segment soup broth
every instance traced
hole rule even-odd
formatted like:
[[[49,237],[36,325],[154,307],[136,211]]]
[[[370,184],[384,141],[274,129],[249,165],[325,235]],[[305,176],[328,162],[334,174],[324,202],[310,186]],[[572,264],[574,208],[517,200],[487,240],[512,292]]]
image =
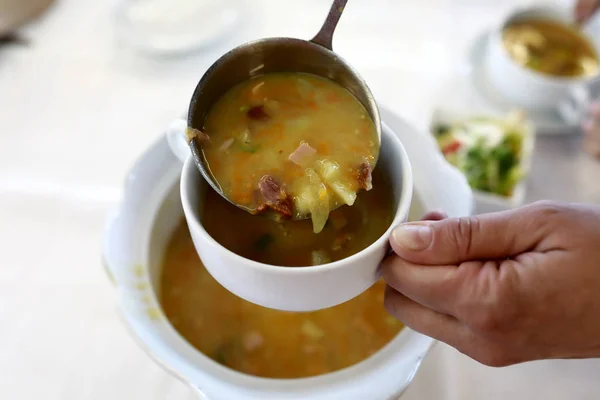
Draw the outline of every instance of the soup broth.
[[[354,364],[363,360],[386,345],[402,328],[402,324],[386,313],[383,306],[384,282],[380,281],[361,295],[336,307],[308,313],[293,313],[264,308],[241,299],[225,289],[206,271],[196,253],[184,220],[174,234],[168,246],[163,262],[160,299],[166,316],[175,328],[192,346],[219,363],[240,372],[268,378],[298,378],[328,373]]]
[[[556,22],[545,20],[529,20],[514,23],[505,28],[503,34],[503,42],[511,57],[520,64],[536,71],[549,75],[563,77],[571,77],[592,76],[597,74],[599,69],[599,60],[595,50],[590,42],[575,28]]]
[[[394,199],[390,184],[386,182],[386,178],[379,170],[375,170],[373,175],[374,189],[368,192],[361,192],[353,206],[343,206],[332,212],[323,230],[315,235],[310,220],[288,220],[277,222],[269,218],[249,214],[228,202],[212,190],[207,189],[201,212],[202,223],[207,232],[219,243],[236,254],[255,261],[280,266],[307,266],[323,264],[339,260],[355,254],[372,244],[388,229],[394,218]]]
[[[253,213],[270,212],[283,219],[312,217],[314,232],[321,232],[330,211],[343,204],[353,205],[360,189],[371,190],[371,172],[375,165],[379,149],[379,140],[375,126],[362,104],[347,90],[330,80],[306,73],[272,73],[250,79],[234,87],[223,95],[209,111],[202,131],[190,131],[201,144],[203,153],[212,174],[227,198]]]

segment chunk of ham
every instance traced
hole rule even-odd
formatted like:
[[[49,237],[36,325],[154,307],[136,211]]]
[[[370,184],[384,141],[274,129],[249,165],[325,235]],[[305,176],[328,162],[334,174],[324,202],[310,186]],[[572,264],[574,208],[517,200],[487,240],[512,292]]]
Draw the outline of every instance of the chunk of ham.
[[[248,120],[248,127],[249,131],[253,134],[259,133],[266,125],[270,121],[271,117],[269,113],[264,105],[252,106],[247,112]]]
[[[365,162],[359,166],[358,173],[358,183],[360,187],[368,191],[372,189],[372,170],[370,164]]]
[[[296,150],[289,155],[288,159],[294,163],[302,167],[306,165],[312,156],[316,154],[317,151],[308,144],[306,142],[302,142]]]
[[[256,350],[261,347],[264,343],[264,339],[263,337],[259,332],[255,331],[251,331],[245,336],[244,341],[244,348],[247,352],[251,352]]]
[[[259,190],[266,202],[257,209],[260,212],[270,209],[276,212],[284,219],[290,219],[292,216],[292,200],[281,186],[277,183],[273,177],[269,175],[265,175],[260,179],[258,186]]]
[[[247,115],[249,119],[254,120],[258,120],[263,121],[269,119],[269,116],[264,106],[262,105],[258,105],[260,106],[254,106],[250,108],[247,112]]]
[[[186,131],[186,138],[189,143],[192,140],[197,139],[201,141],[210,141],[209,135],[205,132],[201,130],[193,128],[188,128]]]
[[[218,150],[222,152],[227,150],[233,144],[234,140],[233,138],[230,138],[223,142],[223,143]]]
[[[270,175],[264,175],[259,182],[258,186],[260,191],[267,202],[275,202],[281,200],[285,195],[280,186]]]
[[[267,99],[263,99],[263,104],[251,106],[246,113],[248,120],[248,128],[252,134],[258,133],[272,122],[273,117],[279,113],[280,105],[278,101]]]

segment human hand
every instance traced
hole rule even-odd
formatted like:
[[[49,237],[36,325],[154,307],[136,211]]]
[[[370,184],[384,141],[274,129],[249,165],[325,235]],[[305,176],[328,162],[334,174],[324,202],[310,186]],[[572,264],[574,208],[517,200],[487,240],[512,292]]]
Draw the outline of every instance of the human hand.
[[[600,99],[590,107],[590,118],[583,123],[584,138],[583,142],[585,150],[594,156],[600,158]]]
[[[451,345],[463,353],[486,365],[503,366],[537,359],[600,357],[600,207],[540,202],[509,211],[462,218],[408,223],[395,230],[390,241],[395,254],[383,261],[382,274],[388,285],[384,301],[388,312],[413,329]]]
[[[578,23],[583,23],[589,19],[600,7],[600,0],[577,0],[575,11],[575,18]]]

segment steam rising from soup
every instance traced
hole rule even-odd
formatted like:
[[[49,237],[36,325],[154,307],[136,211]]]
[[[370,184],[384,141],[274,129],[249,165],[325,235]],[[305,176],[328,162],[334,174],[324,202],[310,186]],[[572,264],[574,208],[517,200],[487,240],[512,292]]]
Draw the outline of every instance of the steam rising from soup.
[[[599,60],[595,50],[583,33],[573,27],[547,20],[526,20],[512,23],[503,30],[503,43],[512,58],[521,65],[543,74],[560,77],[583,77],[596,75],[599,70]]]

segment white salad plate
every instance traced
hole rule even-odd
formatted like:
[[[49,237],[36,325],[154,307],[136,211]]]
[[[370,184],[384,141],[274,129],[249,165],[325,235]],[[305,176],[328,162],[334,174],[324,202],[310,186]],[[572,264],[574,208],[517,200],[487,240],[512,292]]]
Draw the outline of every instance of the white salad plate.
[[[294,379],[272,379],[260,378],[236,372],[217,363],[195,349],[173,328],[163,313],[158,300],[159,282],[162,257],[171,235],[183,218],[179,187],[179,181],[182,165],[163,137],[142,154],[126,177],[122,200],[108,218],[103,237],[102,254],[105,267],[116,288],[118,306],[125,324],[140,346],[164,369],[192,387],[202,399],[218,400],[255,399],[296,399],[327,400],[352,399],[389,400],[398,397],[411,382],[421,363],[435,341],[406,327],[381,350],[360,363],[336,372],[310,378]],[[429,135],[416,131],[401,118],[384,108],[382,114],[385,129],[392,129],[404,144],[413,168],[415,187],[410,217],[418,220],[426,210],[443,209],[452,217],[469,215],[472,211],[472,193],[463,175],[447,163],[437,149],[436,143]]]
[[[530,120],[526,120],[523,127],[524,133],[521,154],[521,158],[519,166],[523,174],[523,176],[515,186],[512,195],[508,197],[481,191],[473,190],[474,204],[474,213],[477,214],[502,211],[518,207],[524,204],[527,188],[527,179],[531,170],[536,132],[534,124]],[[433,132],[436,126],[441,123],[451,124],[454,122],[468,120],[469,118],[485,116],[489,117],[506,118],[507,114],[502,114],[496,111],[483,110],[477,107],[467,110],[460,106],[440,105],[433,110],[430,120],[429,132],[432,139],[436,141],[433,135]],[[441,150],[437,147],[442,156]]]
[[[469,47],[466,59],[465,71],[467,75],[469,83],[477,94],[479,98],[472,103],[476,104],[478,100],[482,102],[487,106],[499,112],[505,113],[518,108],[505,99],[491,84],[489,79],[487,78],[484,66],[484,58],[486,55],[488,43],[490,41],[491,31],[485,31],[477,36]],[[557,110],[537,111],[525,109],[529,118],[535,125],[538,134],[572,134],[578,132],[578,124],[565,122],[559,114]]]

